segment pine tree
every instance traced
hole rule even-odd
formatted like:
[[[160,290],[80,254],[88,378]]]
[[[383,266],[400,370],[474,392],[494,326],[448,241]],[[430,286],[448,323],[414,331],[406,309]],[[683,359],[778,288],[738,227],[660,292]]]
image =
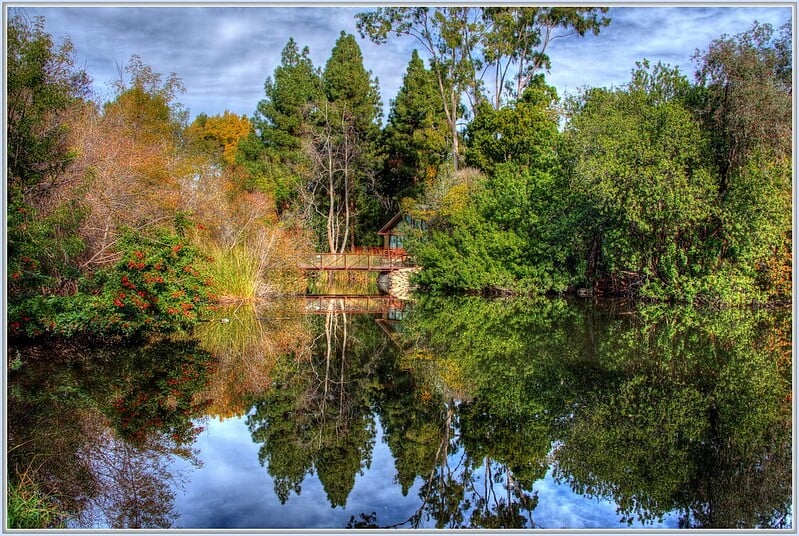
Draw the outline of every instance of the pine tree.
[[[364,68],[362,53],[354,37],[342,31],[340,36],[336,43],[326,64],[322,77],[325,95],[330,102],[346,108],[353,117],[355,127],[364,138],[373,141],[380,126],[381,106],[377,79],[371,79],[371,73]]]
[[[299,190],[301,190],[300,177],[309,173],[310,164],[302,148],[302,138],[307,110],[322,97],[322,87],[319,71],[313,66],[307,46],[301,50],[291,37],[281,53],[281,63],[275,70],[273,76],[265,79],[265,98],[258,103],[252,122],[255,133],[239,143],[239,163],[245,167],[251,177],[250,186],[256,189],[264,189],[273,194],[281,212],[293,207]]]
[[[439,97],[434,74],[426,69],[418,51],[414,50],[403,79],[403,84],[392,104],[387,126],[383,134],[386,157],[380,193],[389,200],[391,209],[396,210],[402,197],[416,195],[415,187],[436,176],[439,168],[448,156],[447,128],[446,119]]]
[[[321,80],[318,70],[314,68],[307,47],[300,51],[294,39],[290,38],[281,54],[281,63],[275,70],[273,77],[266,78],[265,87],[266,98],[258,103],[253,122],[260,139],[283,163],[296,161],[300,149],[303,126],[304,111],[310,104],[318,101],[321,95]]]

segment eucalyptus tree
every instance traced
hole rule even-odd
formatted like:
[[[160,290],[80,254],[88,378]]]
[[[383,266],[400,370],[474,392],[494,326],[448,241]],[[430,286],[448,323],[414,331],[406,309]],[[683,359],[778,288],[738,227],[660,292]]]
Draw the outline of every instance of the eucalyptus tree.
[[[600,16],[607,8],[539,8],[407,7],[387,7],[357,14],[357,25],[362,36],[369,36],[376,44],[386,43],[390,34],[413,37],[421,46],[430,59],[450,133],[451,153],[455,170],[460,166],[459,128],[465,118],[464,99],[474,109],[486,99],[483,78],[488,71],[494,73],[494,105],[500,107],[502,93],[512,65],[517,69],[515,94],[519,96],[534,72],[550,66],[545,48],[555,39],[573,34],[584,35],[589,31],[597,34],[600,28],[609,24],[609,19]]]
[[[486,72],[493,75],[493,105],[496,110],[503,106],[503,95],[512,101],[520,98],[537,73],[550,70],[551,62],[547,50],[553,41],[575,35],[583,37],[588,33],[598,35],[602,27],[609,25],[610,19],[604,16],[609,8],[583,7],[503,7],[484,7],[483,12],[487,31],[482,42],[482,55],[480,64]]]
[[[424,50],[431,58],[431,67],[435,74],[439,92],[450,133],[451,151],[454,165],[457,170],[460,155],[458,125],[462,116],[461,99],[468,91],[472,98],[479,98],[480,93],[476,88],[477,79],[474,53],[482,27],[476,12],[472,8],[464,7],[429,8],[425,7],[404,8],[398,7],[387,7],[358,14],[358,28],[362,36],[368,36],[378,44],[386,43],[389,33],[412,36],[421,44]]]
[[[380,129],[380,100],[377,82],[364,67],[362,55],[354,36],[342,32],[321,75],[323,92],[318,99],[305,109],[304,116],[303,149],[311,164],[306,185],[302,192],[306,218],[323,238],[329,252],[342,252],[355,241],[358,221],[366,218],[377,168],[377,142]]]

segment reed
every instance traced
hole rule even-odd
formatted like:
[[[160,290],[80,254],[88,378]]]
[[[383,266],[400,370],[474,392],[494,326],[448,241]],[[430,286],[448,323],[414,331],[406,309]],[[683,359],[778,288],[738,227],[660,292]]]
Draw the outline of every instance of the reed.
[[[209,259],[209,274],[214,281],[217,295],[221,303],[237,303],[243,301],[251,301],[257,298],[301,293],[304,287],[304,281],[299,266],[300,252],[306,242],[301,234],[278,227],[260,228],[258,232],[250,233],[238,238],[234,241],[224,241],[197,233],[193,238],[194,242]]]
[[[225,248],[212,242],[203,246],[204,251],[211,259],[209,266],[210,275],[214,282],[216,292],[219,297],[220,301],[251,300],[255,298],[257,293],[261,273],[261,261],[246,246],[240,245]]]
[[[41,492],[38,486],[27,471],[18,476],[18,482],[9,481],[8,485],[7,506],[7,526],[11,529],[41,529],[66,528],[66,514],[58,509],[54,500]]]

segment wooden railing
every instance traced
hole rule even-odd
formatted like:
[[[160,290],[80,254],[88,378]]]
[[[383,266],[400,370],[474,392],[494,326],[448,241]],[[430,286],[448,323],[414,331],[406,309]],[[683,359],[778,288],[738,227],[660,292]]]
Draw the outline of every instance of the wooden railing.
[[[405,305],[402,301],[391,296],[347,296],[322,295],[318,296],[305,296],[305,302],[304,313],[309,314],[342,313],[360,314],[383,313],[393,310],[402,310]]]
[[[370,271],[389,272],[407,266],[408,254],[403,250],[368,249],[370,250],[359,250],[343,253],[316,253],[307,255],[301,260],[300,268],[305,271]]]

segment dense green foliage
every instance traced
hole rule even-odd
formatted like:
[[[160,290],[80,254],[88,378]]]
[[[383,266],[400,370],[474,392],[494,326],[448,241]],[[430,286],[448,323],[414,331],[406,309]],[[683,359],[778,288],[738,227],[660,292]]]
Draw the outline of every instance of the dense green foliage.
[[[676,72],[660,65],[651,70],[642,64],[633,74],[633,79],[627,88],[615,91],[593,90],[582,99],[569,124],[565,143],[571,153],[570,186],[580,197],[592,217],[584,239],[585,243],[598,243],[597,257],[588,260],[595,277],[616,274],[631,273],[644,280],[633,283],[643,285],[642,292],[658,297],[677,297],[691,300],[699,289],[691,287],[701,277],[707,275],[716,252],[706,246],[706,231],[715,207],[713,176],[706,158],[705,144],[699,124],[684,103],[689,87],[688,82]]]
[[[466,133],[467,147],[465,156],[466,164],[477,167],[490,175],[496,166],[505,163],[514,163],[528,168],[549,169],[555,170],[557,166],[556,149],[558,113],[556,107],[558,103],[558,97],[554,89],[546,84],[543,75],[537,75],[532,79],[519,100],[512,104],[498,109],[483,104],[478,110]]]
[[[496,110],[484,103],[466,130],[466,161],[485,173],[478,180],[464,181],[456,175],[429,187],[419,199],[417,216],[429,220],[431,231],[409,241],[412,254],[425,269],[417,279],[425,288],[446,292],[561,292],[585,286],[597,293],[671,301],[718,304],[786,302],[790,299],[791,245],[790,85],[786,33],[775,39],[768,25],[755,25],[748,33],[712,42],[706,53],[696,55],[700,65],[695,85],[675,68],[641,62],[633,69],[630,82],[617,89],[590,88],[566,103],[565,129],[558,129],[557,97],[540,76],[532,79],[519,99]],[[763,94],[762,106],[748,106],[755,94]]]
[[[557,100],[554,90],[539,77],[526,91],[525,96],[516,106],[496,111],[486,106],[470,126],[467,138],[469,145],[466,159],[486,171],[475,178],[462,169],[449,183],[439,179],[438,190],[443,192],[437,197],[431,188],[423,203],[428,209],[430,232],[418,234],[409,246],[417,261],[425,268],[418,279],[421,284],[440,291],[469,291],[534,292],[542,290],[566,290],[574,277],[568,267],[575,262],[570,248],[574,229],[573,215],[569,209],[571,198],[559,171],[557,115],[554,108]]]

